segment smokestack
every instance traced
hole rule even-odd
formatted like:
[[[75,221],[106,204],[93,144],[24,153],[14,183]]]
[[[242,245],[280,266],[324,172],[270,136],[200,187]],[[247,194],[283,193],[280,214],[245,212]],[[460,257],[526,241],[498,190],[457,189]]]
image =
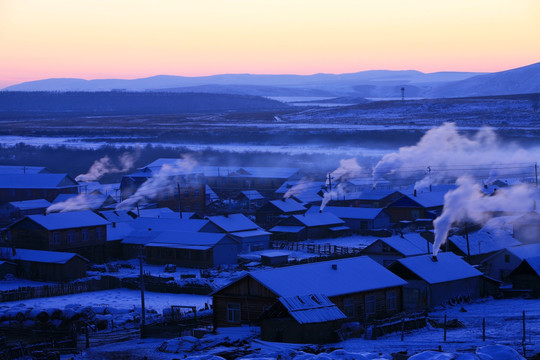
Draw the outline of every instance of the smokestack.
[[[225,218],[228,218],[230,216],[228,215],[230,214],[226,213],[224,214]]]
[[[333,270],[337,270],[338,267],[337,264],[332,264],[331,267]]]

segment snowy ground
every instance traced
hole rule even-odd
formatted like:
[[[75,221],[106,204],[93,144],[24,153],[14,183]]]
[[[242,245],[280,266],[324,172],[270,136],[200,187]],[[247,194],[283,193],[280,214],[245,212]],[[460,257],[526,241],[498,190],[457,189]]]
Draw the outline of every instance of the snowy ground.
[[[90,349],[79,356],[80,359],[113,359],[120,354],[128,359],[146,356],[150,359],[175,359],[187,357],[194,359],[222,359],[222,357],[210,357],[219,355],[229,358],[235,353],[235,358],[250,359],[275,359],[279,357],[283,359],[392,359],[391,354],[405,350],[409,355],[418,354],[412,360],[471,359],[492,360],[521,359],[514,350],[522,353],[521,337],[522,325],[521,321],[522,309],[526,310],[527,347],[529,356],[540,351],[540,302],[536,300],[513,299],[501,300],[490,299],[464,305],[465,312],[461,312],[462,305],[436,311],[430,314],[430,318],[442,320],[446,311],[449,320],[456,318],[466,326],[460,329],[448,329],[447,342],[443,342],[443,330],[429,326],[423,329],[407,332],[402,343],[399,333],[388,335],[377,340],[351,339],[339,343],[322,346],[311,346],[265,342],[258,339],[259,333],[258,328],[246,327],[218,329],[217,335],[207,335],[200,340],[192,337],[186,337],[168,340],[149,339],[137,340]],[[482,317],[486,317],[486,342],[482,342]],[[474,353],[479,351],[485,354],[481,357]],[[497,343],[508,347],[494,347]],[[428,352],[439,350],[439,345],[442,352]],[[313,351],[320,355],[312,355]]]

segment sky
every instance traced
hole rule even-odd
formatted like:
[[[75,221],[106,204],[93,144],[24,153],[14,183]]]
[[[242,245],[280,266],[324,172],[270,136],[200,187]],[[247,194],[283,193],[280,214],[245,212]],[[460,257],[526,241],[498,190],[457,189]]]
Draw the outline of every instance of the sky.
[[[540,62],[540,1],[536,0],[326,0],[39,0],[0,0],[0,87],[26,81],[57,77],[93,79],[100,78],[138,78],[161,74],[195,76],[229,73],[281,74],[344,73],[375,69],[435,71],[464,71],[493,72]]]

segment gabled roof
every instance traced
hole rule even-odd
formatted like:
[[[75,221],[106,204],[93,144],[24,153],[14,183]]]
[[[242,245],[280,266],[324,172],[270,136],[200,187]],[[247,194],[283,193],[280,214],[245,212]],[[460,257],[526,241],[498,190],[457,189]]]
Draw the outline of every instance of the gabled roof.
[[[319,323],[336,320],[346,319],[346,315],[333,303],[323,294],[312,294],[310,295],[305,295],[286,297],[280,297],[278,300],[286,309],[289,314],[300,324],[315,323]]]
[[[122,240],[128,236],[130,235],[133,230],[134,229],[130,226],[130,222],[119,222],[114,224],[108,224],[107,227],[107,241],[113,241]]]
[[[229,238],[236,242],[236,240],[232,239],[229,235],[221,233],[184,232],[162,232],[150,242],[147,246],[154,247],[164,247],[164,246],[177,248],[182,247],[182,248],[189,247],[201,247],[210,248],[216,245],[225,238]]]
[[[46,215],[29,215],[9,226],[17,224],[26,220],[29,220],[38,224],[48,230],[56,230],[87,227],[98,226],[103,226],[109,224],[109,222],[91,211],[74,211],[72,212],[51,213]]]
[[[297,233],[301,231],[306,228],[303,226],[283,226],[277,225],[270,229],[271,232],[280,233]]]
[[[63,211],[64,209],[69,211],[86,210],[97,210],[117,202],[109,195],[97,194],[84,194],[59,194],[54,200],[50,211]]]
[[[521,271],[524,267],[528,267],[535,273],[540,277],[540,256],[534,256],[536,257],[531,257],[524,259],[520,265],[515,269],[512,271],[510,275],[512,275],[516,272]]]
[[[289,213],[301,211],[306,211],[306,208],[302,205],[296,201],[291,198],[287,198],[289,199],[279,200],[275,200],[268,202],[284,213]]]
[[[30,200],[20,201],[10,202],[9,204],[18,209],[23,210],[40,209],[49,207],[51,204],[50,202],[44,199],[38,199],[34,200]]]
[[[227,232],[233,232],[253,230],[259,229],[259,226],[257,225],[244,215],[240,213],[236,214],[213,216],[207,217],[207,219],[217,226],[223,230]]]
[[[440,207],[444,206],[444,197],[447,192],[441,191],[434,192],[429,192],[419,193],[418,192],[416,196],[412,195],[406,195],[400,199],[397,200],[390,205],[394,207],[421,207],[425,208]]]
[[[205,226],[210,222],[208,220],[190,219],[181,219],[177,218],[173,219],[163,218],[145,218],[141,217],[133,220],[130,224],[135,230],[142,230],[147,231],[151,228],[151,231],[181,231],[198,232]]]
[[[239,238],[246,238],[258,236],[268,236],[272,234],[268,232],[261,229],[256,230],[244,231],[230,233],[231,236]]]
[[[345,200],[367,200],[371,201],[382,200],[394,194],[402,194],[396,190],[378,189],[373,190],[366,190],[359,192],[353,192],[344,194]],[[342,196],[340,193],[339,200],[342,200]]]
[[[277,296],[286,297],[308,294],[323,294],[329,297],[356,293],[406,285],[405,281],[368,257],[364,256],[344,259],[291,266],[249,273],[249,275],[276,294]]]
[[[240,194],[247,198],[247,199],[252,201],[255,200],[261,200],[265,199],[263,195],[261,195],[258,191],[254,190],[244,190],[246,191],[241,191],[241,193],[237,196],[240,197]]]
[[[431,255],[421,255],[399,259],[388,267],[392,270],[397,267],[398,263],[406,268],[428,283],[433,284],[458,280],[480,276],[483,274],[467,263],[458,256],[450,252],[443,253],[439,252],[437,255],[437,261],[433,260]]]
[[[418,234],[416,233],[408,233],[402,237],[398,236],[394,236],[387,238],[380,238],[375,242],[381,242],[386,244],[404,256],[412,256],[424,254],[428,254],[432,252],[432,244]],[[368,249],[371,245],[365,248]],[[429,245],[429,252],[428,249],[428,243]]]
[[[100,211],[99,214],[107,220],[111,222],[130,222],[134,220],[134,216],[136,215],[132,212],[128,210],[106,210],[104,211]]]
[[[349,207],[327,206],[323,209],[323,213],[327,212],[332,214],[342,219],[367,219],[372,220],[379,216],[384,210],[383,208],[369,208]],[[307,212],[307,214],[311,214],[318,213],[319,209],[315,207],[311,207]]]
[[[15,255],[13,255],[13,249],[4,247],[5,248],[0,248],[0,255],[7,256],[5,260],[14,261],[29,261],[34,262],[47,263],[64,264],[75,257],[78,257],[82,259],[87,262],[89,262],[87,259],[75,253],[64,252],[50,251],[39,250],[21,249],[15,249]]]
[[[78,183],[67,174],[58,174],[40,173],[38,174],[0,174],[0,188],[5,189],[13,189],[17,188],[24,189],[41,189],[64,188],[78,186]]]
[[[43,173],[47,173],[51,172],[45,167],[37,166],[20,166],[4,165],[0,165],[0,174],[32,174]]]
[[[533,244],[529,244],[517,246],[509,247],[506,250],[512,254],[522,260],[532,257],[540,256],[540,243],[535,243]]]
[[[175,212],[169,208],[156,208],[154,209],[141,209],[136,213],[142,218],[163,218],[176,219],[180,219],[180,214],[177,212]]]
[[[315,213],[300,215],[292,215],[296,220],[305,226],[309,227],[320,226],[326,226],[331,225],[344,224],[345,222],[336,216],[330,213],[324,211],[321,213]]]
[[[522,244],[522,243],[514,238],[509,234],[503,231],[491,232],[493,231],[486,231],[483,229],[479,231],[470,233],[468,234],[469,241],[469,251],[471,255],[477,255],[486,254],[504,249],[508,247],[518,246]],[[465,235],[456,235],[449,237],[449,241],[455,245],[463,254],[467,254],[467,241]]]

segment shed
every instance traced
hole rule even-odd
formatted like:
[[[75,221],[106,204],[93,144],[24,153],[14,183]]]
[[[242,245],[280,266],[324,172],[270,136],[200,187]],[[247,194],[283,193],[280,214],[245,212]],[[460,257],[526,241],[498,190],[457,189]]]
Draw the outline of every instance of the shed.
[[[30,280],[45,281],[62,282],[69,281],[86,276],[86,267],[89,261],[85,258],[75,253],[22,249],[15,249],[15,251],[11,248],[0,248],[0,256],[11,262],[19,264],[19,275]]]
[[[286,253],[281,252],[277,251],[266,251],[268,252],[261,253],[261,262],[263,265],[270,266],[275,266],[287,264],[288,262],[289,255]]]
[[[339,341],[337,331],[347,318],[343,312],[323,294],[311,294],[309,295],[287,297],[280,297],[277,302],[273,305],[261,315],[261,338],[265,341],[296,343],[316,343],[321,344]]]
[[[477,270],[455,254],[449,253],[438,253],[436,257],[429,255],[423,255],[399,259],[389,265],[388,269],[408,282],[404,289],[404,310],[409,311],[421,311],[461,299],[474,299],[482,296],[482,273]]]
[[[5,219],[6,221],[18,219],[28,215],[41,214],[45,213],[46,209],[52,204],[50,202],[44,199],[34,199],[36,200],[15,201],[1,205],[0,208],[0,219]]]

